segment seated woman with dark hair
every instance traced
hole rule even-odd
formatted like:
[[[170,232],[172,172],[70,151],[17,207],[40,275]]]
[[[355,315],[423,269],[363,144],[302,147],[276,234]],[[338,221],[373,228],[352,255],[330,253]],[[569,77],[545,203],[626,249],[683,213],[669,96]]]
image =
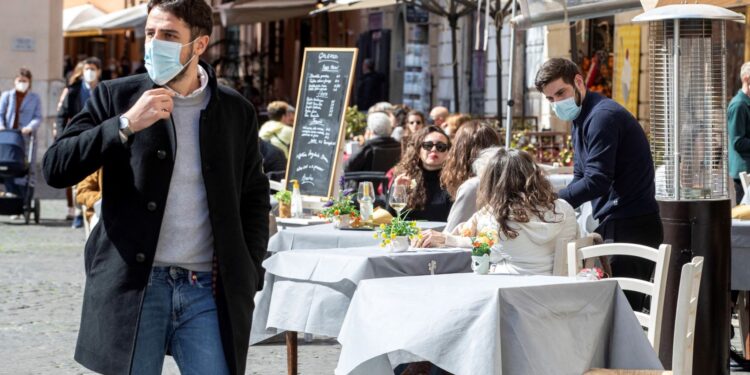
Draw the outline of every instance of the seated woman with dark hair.
[[[532,156],[524,151],[512,150],[506,152],[501,149],[488,165],[481,177],[478,204],[482,208],[466,222],[460,225],[450,234],[430,230],[423,232],[423,238],[414,242],[414,247],[459,247],[472,248],[471,237],[481,232],[496,233],[496,246],[492,248],[491,261],[496,263],[495,273],[551,275],[553,266],[555,251],[577,237],[577,225],[574,209],[566,202],[558,198],[542,170],[535,164]]]
[[[441,176],[441,171],[446,160],[451,144],[449,139],[441,129],[435,126],[429,126],[420,130],[412,136],[405,153],[399,163],[395,168],[395,178],[393,184],[408,185],[408,197],[406,209],[406,218],[414,220],[446,221],[452,206],[450,194],[442,188],[440,180]]]

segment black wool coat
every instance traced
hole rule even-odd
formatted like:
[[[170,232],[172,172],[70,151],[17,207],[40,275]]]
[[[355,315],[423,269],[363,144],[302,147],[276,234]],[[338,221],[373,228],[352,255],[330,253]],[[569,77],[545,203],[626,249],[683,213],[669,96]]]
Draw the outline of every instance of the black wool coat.
[[[119,137],[119,117],[132,107],[143,92],[157,87],[145,74],[99,83],[83,111],[73,118],[63,133],[44,155],[43,173],[50,185],[59,188],[73,185],[99,168],[103,167],[102,217],[87,241],[84,255],[86,280],[80,329],[75,355],[76,360],[92,370],[107,374],[126,374],[130,371],[140,311],[156,248],[174,164],[175,134],[170,121],[160,121],[130,137],[126,144]],[[234,90],[217,85],[213,69],[201,62],[209,76],[210,100],[200,117],[199,138],[201,161],[217,264],[216,301],[223,348],[232,374],[244,374],[255,291],[262,289],[263,273],[261,263],[266,253],[268,237],[269,183],[263,172],[259,148],[256,112],[252,105]]]

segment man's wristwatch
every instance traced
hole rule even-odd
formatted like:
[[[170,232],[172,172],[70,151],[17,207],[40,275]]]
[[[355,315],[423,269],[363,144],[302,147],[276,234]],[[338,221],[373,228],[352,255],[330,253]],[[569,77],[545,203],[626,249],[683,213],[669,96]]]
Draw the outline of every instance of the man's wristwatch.
[[[130,123],[129,119],[122,115],[119,119],[119,129],[121,133],[126,137],[124,138],[130,138],[134,133],[130,127]]]

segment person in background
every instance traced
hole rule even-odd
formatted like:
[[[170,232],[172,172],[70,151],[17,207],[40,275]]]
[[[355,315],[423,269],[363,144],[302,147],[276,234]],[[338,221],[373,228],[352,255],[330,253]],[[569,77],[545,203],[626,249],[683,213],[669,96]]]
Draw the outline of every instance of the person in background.
[[[452,138],[456,135],[456,131],[464,124],[471,120],[471,116],[464,114],[454,114],[449,116],[443,123],[441,127],[448,136]]]
[[[107,66],[103,68],[101,80],[108,80],[115,79],[120,77],[120,70],[118,64],[118,60],[114,58],[110,58]]]
[[[296,110],[293,106],[289,105],[288,104],[287,111],[281,121],[282,122],[287,125],[291,127],[295,126],[294,125],[295,115]]]
[[[70,84],[58,110],[55,126],[55,135],[61,135],[71,118],[81,111],[90,97],[93,90],[97,87],[101,74],[101,61],[95,57],[90,57],[82,61],[82,69],[80,75],[76,74],[72,74]],[[83,215],[79,208],[69,206],[68,216],[73,215],[73,219],[72,228],[83,228]],[[66,188],[66,195],[70,194],[71,198],[74,193],[72,187]]]
[[[142,59],[141,58],[140,65],[135,69],[134,74],[140,74],[147,73],[147,70],[145,66],[145,61]]]
[[[131,74],[132,70],[131,62],[126,56],[122,56],[119,63],[120,69],[120,77],[123,77],[128,76]]]
[[[448,153],[441,177],[441,183],[443,187],[450,195],[454,202],[449,215],[445,231],[450,232],[459,224],[468,220],[477,210],[476,202],[479,183],[479,178],[472,165],[483,150],[487,148],[500,145],[500,138],[497,132],[490,126],[478,121],[470,121],[459,128],[457,133],[453,139],[453,145]]]
[[[391,118],[386,113],[380,112],[376,112],[368,115],[367,120],[367,126],[364,137],[366,141],[361,149],[355,154],[351,156],[346,166],[345,172],[374,171],[375,157],[375,153],[377,149],[391,150],[398,154],[400,151],[400,143],[391,137]],[[392,164],[381,171],[385,172],[393,166]],[[393,159],[398,160],[398,155]]]
[[[727,116],[728,136],[729,146],[728,150],[729,158],[729,173],[734,182],[734,188],[736,192],[736,204],[740,204],[744,196],[744,189],[739,178],[739,173],[750,171],[750,62],[747,62],[742,65],[740,72],[740,78],[742,83],[742,87],[732,99],[729,104],[727,110]]]
[[[411,108],[404,104],[400,104],[393,107],[393,112],[394,120],[392,126],[393,130],[391,135],[395,140],[400,141],[403,134],[404,129],[406,125],[408,114],[411,110]]]
[[[269,120],[262,125],[259,132],[260,138],[269,142],[283,152],[285,157],[288,158],[289,149],[293,134],[293,128],[282,121],[289,114],[290,108],[288,103],[281,101],[275,101],[268,104],[267,109]]]
[[[87,177],[76,185],[76,203],[86,208],[84,219],[91,225],[96,223],[91,221],[97,213],[97,217],[95,221],[98,221],[98,213],[96,212],[95,205],[101,200],[102,192],[102,177],[101,168]]]
[[[36,144],[36,132],[43,120],[41,100],[38,94],[31,92],[32,84],[32,74],[30,70],[21,67],[14,80],[14,89],[2,92],[0,96],[0,130],[18,130],[23,134],[25,141],[25,148],[27,153],[31,145],[36,150],[35,144],[31,144],[32,137]],[[4,183],[6,192],[23,198],[25,193],[23,187],[25,186],[26,178],[30,179],[30,185],[34,186],[34,174],[32,167],[26,177],[12,179],[5,179]],[[31,157],[31,166],[36,163],[35,151]]]
[[[518,274],[552,275],[555,252],[577,237],[577,223],[574,209],[565,201],[557,198],[551,184],[540,167],[536,165],[532,156],[524,151],[499,149],[482,174],[479,193],[479,204],[482,208],[466,222],[462,224],[451,234],[429,230],[423,231],[421,239],[414,240],[414,247],[453,247],[472,248],[472,237],[483,232],[490,232],[498,243],[502,245],[502,250],[492,249],[491,262],[496,263],[493,273]]]
[[[552,104],[555,113],[561,120],[573,122],[571,132],[574,149],[574,178],[568,186],[559,191],[559,196],[576,208],[591,200],[594,219],[599,220],[599,226],[595,231],[607,242],[628,242],[658,248],[663,240],[662,225],[655,196],[655,171],[648,140],[641,126],[628,110],[614,101],[594,92],[587,91],[579,66],[568,59],[553,58],[543,64],[536,75],[535,86]],[[653,274],[654,262],[624,255],[610,258],[613,277],[630,277],[649,281]],[[625,292],[634,311],[641,311],[644,306],[644,296],[639,293]]]
[[[67,77],[67,85],[62,91],[55,110],[59,113],[67,96],[69,87],[82,79],[83,71],[84,61],[79,61]],[[74,200],[72,186],[65,189],[68,213],[67,211],[65,219],[67,221],[71,221],[81,213],[77,211]],[[58,120],[56,120],[52,131],[53,139],[57,138],[59,133],[61,134],[62,130]]]
[[[260,152],[263,159],[263,169],[265,174],[270,180],[279,181],[284,178],[287,165],[287,159],[282,151],[267,141],[260,139]]]
[[[443,124],[446,120],[450,114],[449,110],[443,106],[436,106],[430,111],[429,116],[433,126],[434,125],[442,128]]]
[[[441,129],[435,126],[428,126],[418,131],[411,137],[411,141],[395,170],[396,176],[392,184],[406,185],[408,192],[407,205],[405,211],[405,217],[412,220],[446,221],[452,206],[450,195],[441,185],[440,176],[451,145],[450,140]]]
[[[365,58],[363,61],[361,70],[362,74],[359,78],[357,84],[357,99],[356,104],[359,109],[362,110],[369,108],[377,103],[388,99],[387,88],[387,81],[384,75],[375,70],[373,60],[369,58]]]

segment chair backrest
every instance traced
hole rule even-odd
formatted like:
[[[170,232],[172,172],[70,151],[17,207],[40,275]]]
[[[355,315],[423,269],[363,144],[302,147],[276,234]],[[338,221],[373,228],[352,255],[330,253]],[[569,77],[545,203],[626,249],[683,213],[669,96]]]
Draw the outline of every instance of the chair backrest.
[[[703,257],[694,257],[691,262],[683,265],[680,280],[676,307],[674,335],[673,341],[672,368],[673,374],[678,375],[692,375],[692,370],[693,355],[695,332],[695,326],[697,311],[697,306],[699,295],[703,264]]]
[[[745,195],[747,195],[749,190],[750,190],[750,177],[747,172],[740,172],[739,174],[739,178],[744,191]]]
[[[395,144],[388,147],[384,146],[374,146],[372,150],[373,159],[370,171],[386,172],[398,163],[401,157],[401,144]]]
[[[552,272],[553,276],[564,276],[568,275],[567,247],[572,245],[577,249],[592,246],[598,243],[601,243],[601,238],[597,233],[593,233],[569,243],[556,243],[553,265],[553,270]]]
[[[583,260],[596,257],[619,255],[632,256],[655,262],[655,270],[653,283],[631,278],[622,278],[614,277],[622,289],[642,293],[651,297],[650,311],[648,315],[638,311],[634,312],[640,324],[648,330],[648,338],[655,350],[659,352],[661,321],[663,314],[663,305],[667,279],[671,246],[663,244],[657,249],[635,244],[623,243],[613,243],[577,248],[575,241],[568,244],[568,276],[575,277],[580,269]]]

